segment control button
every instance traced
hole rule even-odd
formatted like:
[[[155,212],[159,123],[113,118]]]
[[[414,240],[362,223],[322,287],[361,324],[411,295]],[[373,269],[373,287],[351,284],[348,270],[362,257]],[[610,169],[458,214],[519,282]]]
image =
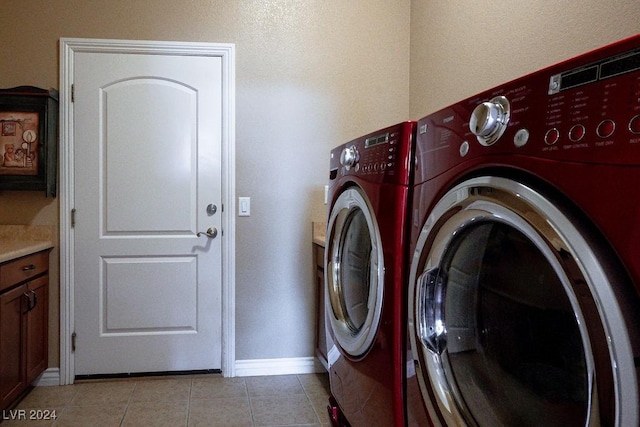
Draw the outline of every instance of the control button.
[[[465,157],[468,154],[469,150],[469,145],[468,141],[464,141],[460,146],[459,151],[461,157]]]
[[[517,147],[522,147],[527,144],[530,135],[528,130],[523,128],[518,130],[514,136],[514,145]]]
[[[580,124],[577,124],[572,127],[569,132],[569,139],[573,142],[577,142],[583,139],[586,133],[586,130],[584,126]]]
[[[636,115],[630,120],[629,125],[629,130],[634,134],[640,134],[640,115]]]
[[[555,128],[551,128],[553,129],[548,130],[545,135],[544,140],[547,145],[552,145],[558,142],[560,134],[558,130]]]
[[[505,130],[510,117],[510,104],[506,97],[502,96],[498,96],[486,102],[479,104],[473,111],[469,123],[469,127],[471,131],[477,138],[480,144],[485,146],[489,146],[493,144],[501,137]]]
[[[387,164],[383,162],[382,164],[381,162],[381,169],[383,172],[386,168]]]
[[[612,120],[608,119],[607,120],[603,120],[598,126],[596,131],[597,135],[601,138],[607,138],[611,136],[614,132],[615,130],[615,124]]]

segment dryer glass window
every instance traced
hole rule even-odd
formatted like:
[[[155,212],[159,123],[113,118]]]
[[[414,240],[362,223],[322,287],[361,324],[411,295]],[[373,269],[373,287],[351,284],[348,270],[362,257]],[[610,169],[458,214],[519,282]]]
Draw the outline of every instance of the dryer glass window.
[[[346,323],[355,334],[361,329],[367,319],[371,272],[371,257],[372,253],[371,234],[365,217],[361,210],[357,209],[353,211],[347,221],[340,250],[340,265],[342,266],[340,283],[342,284],[341,291],[341,303],[346,314]]]
[[[514,227],[497,221],[488,221],[464,228],[450,243],[441,261],[438,280],[445,285],[443,313],[446,326],[446,348],[442,360],[445,376],[463,414],[480,425],[511,425],[526,426],[543,425],[584,426],[588,411],[589,397],[589,384],[582,337],[571,303],[553,266],[530,239]]]
[[[358,188],[350,188],[341,193],[332,208],[328,224],[327,256],[325,269],[328,301],[328,318],[334,339],[343,353],[351,357],[363,357],[369,350],[375,338],[380,320],[384,290],[383,286],[384,262],[379,229],[369,203]]]

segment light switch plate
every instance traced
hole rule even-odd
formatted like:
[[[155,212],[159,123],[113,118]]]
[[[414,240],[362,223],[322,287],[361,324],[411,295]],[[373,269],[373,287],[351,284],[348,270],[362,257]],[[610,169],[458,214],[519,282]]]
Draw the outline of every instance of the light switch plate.
[[[250,197],[239,197],[238,200],[238,216],[250,216],[251,204],[251,202]]]

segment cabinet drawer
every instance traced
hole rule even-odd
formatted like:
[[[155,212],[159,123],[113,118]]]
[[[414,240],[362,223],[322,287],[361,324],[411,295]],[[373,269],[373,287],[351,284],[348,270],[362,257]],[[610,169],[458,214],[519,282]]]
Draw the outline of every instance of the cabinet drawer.
[[[48,271],[49,251],[43,251],[20,258],[0,265],[0,292],[7,288]]]

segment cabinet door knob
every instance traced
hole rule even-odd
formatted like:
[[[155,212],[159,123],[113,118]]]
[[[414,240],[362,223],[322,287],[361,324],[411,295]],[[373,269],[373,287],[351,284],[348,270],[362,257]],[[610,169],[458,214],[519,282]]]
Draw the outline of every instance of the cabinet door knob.
[[[37,293],[33,290],[31,290],[27,292],[22,293],[24,294],[22,295],[26,298],[27,302],[27,310],[24,312],[27,313],[33,310],[36,306],[38,301],[37,300]],[[32,298],[33,295],[33,300]]]
[[[26,311],[24,311],[25,314],[32,310],[32,303],[30,295],[28,292],[24,292],[23,295],[26,299],[27,308]]]
[[[30,311],[34,309],[37,305],[38,301],[37,296],[37,292],[36,294],[35,290],[32,290],[30,291],[33,296],[33,305],[31,307]]]
[[[37,269],[35,268],[37,267],[33,264],[31,264],[22,268],[22,271],[26,272],[29,271]]]

